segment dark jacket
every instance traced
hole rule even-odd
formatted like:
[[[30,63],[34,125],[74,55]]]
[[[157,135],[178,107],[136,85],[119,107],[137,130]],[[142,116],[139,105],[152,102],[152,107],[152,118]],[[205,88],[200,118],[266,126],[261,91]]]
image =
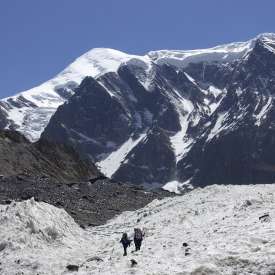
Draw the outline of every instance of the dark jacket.
[[[136,228],[134,230],[134,239],[137,240],[142,241],[144,236],[143,232],[140,230],[142,229]]]
[[[120,244],[121,242],[123,246],[126,247],[130,246],[131,242],[133,241],[129,239],[127,235],[123,234],[122,239],[121,237]]]

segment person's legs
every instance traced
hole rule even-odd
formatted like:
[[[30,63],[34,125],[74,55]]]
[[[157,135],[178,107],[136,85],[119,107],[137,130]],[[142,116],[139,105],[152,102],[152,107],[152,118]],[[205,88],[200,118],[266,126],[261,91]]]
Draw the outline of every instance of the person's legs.
[[[138,250],[140,250],[141,246],[141,240],[139,240],[138,243]]]
[[[124,250],[124,252],[123,256],[127,256],[127,246],[123,246]]]
[[[136,239],[135,242],[136,251],[140,250],[141,242],[141,240]]]
[[[140,250],[142,242],[142,240],[139,240],[139,250]]]
[[[136,252],[138,249],[138,240],[136,239],[134,239],[135,249]]]

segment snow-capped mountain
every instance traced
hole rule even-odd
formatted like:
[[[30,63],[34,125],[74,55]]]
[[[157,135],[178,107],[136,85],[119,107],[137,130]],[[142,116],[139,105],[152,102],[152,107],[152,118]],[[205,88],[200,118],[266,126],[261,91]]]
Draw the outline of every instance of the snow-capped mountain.
[[[97,77],[109,71],[116,71],[121,64],[131,59],[137,58],[146,60],[150,58],[146,57],[141,57],[130,55],[111,49],[100,49],[96,48],[83,55],[77,59],[63,71],[55,77],[39,86],[10,97],[0,100],[0,128],[15,129],[21,132],[32,141],[38,140],[49,120],[58,107],[64,103],[74,92],[74,90],[86,76]]]
[[[74,90],[86,76],[97,77],[107,72],[116,72],[120,65],[131,60],[143,64],[149,64],[152,62],[159,64],[167,64],[174,65],[181,68],[186,66],[191,63],[210,62],[230,62],[243,57],[252,50],[257,40],[262,38],[267,39],[274,39],[274,34],[262,34],[257,37],[246,42],[241,42],[228,44],[208,49],[183,51],[183,50],[174,51],[170,50],[165,50],[150,52],[144,56],[130,55],[116,50],[100,48],[93,49],[77,59],[63,71],[55,77],[39,86],[10,97],[0,100],[0,128],[15,129],[21,132],[32,141],[36,141],[40,136],[58,106],[62,105],[74,92]]]
[[[234,183],[271,182],[275,181],[274,132],[274,117],[273,96],[275,92],[275,34],[262,34],[246,42],[233,43],[208,49],[185,51],[160,51],[150,52],[144,56],[135,56],[108,49],[95,49],[82,56],[54,79],[41,86],[33,92],[28,91],[17,97],[3,100],[1,104],[4,116],[2,123],[6,128],[11,124],[18,125],[19,129],[36,140],[45,127],[42,138],[72,145],[83,154],[90,156],[107,176],[123,181],[152,186],[160,186],[165,185],[166,189],[178,192],[183,189],[215,183]],[[54,94],[59,99],[46,115],[37,100],[34,104],[29,103],[44,91],[43,85],[49,85],[51,91],[45,95]],[[29,117],[38,123],[27,123]],[[18,106],[18,102],[29,105],[24,107]],[[41,120],[37,113],[44,115]]]
[[[153,186],[165,185],[166,189],[178,192],[183,189],[215,183],[233,183],[272,182],[275,178],[273,166],[275,166],[273,132],[273,96],[275,92],[275,34],[263,34],[247,42],[229,44],[205,50],[185,51],[168,51],[150,52],[146,58],[134,58],[122,63],[117,69],[94,78],[86,78],[76,90],[74,95],[58,109],[43,133],[42,138],[68,143],[78,149],[81,153],[89,155],[106,175],[118,180]]]
[[[275,245],[274,241],[275,211],[274,185],[236,186],[214,186],[199,188],[185,195],[161,200],[156,200],[144,208],[131,212],[125,212],[110,221],[106,225],[94,227],[86,230],[81,229],[65,211],[42,202],[38,203],[32,199],[24,202],[14,202],[7,206],[0,205],[0,238],[1,274],[5,275],[18,274],[84,274],[99,274],[103,275],[116,274],[134,274],[138,275],[167,274],[201,275],[206,274],[220,275],[225,274],[254,274],[269,275],[274,274],[275,266],[274,259]],[[146,234],[140,251],[132,253],[133,245],[128,248],[128,256],[123,257],[123,248],[119,242],[123,232],[127,232],[131,236],[135,227],[142,228]],[[131,268],[132,258],[138,263]],[[74,268],[79,272],[72,272],[67,268]]]

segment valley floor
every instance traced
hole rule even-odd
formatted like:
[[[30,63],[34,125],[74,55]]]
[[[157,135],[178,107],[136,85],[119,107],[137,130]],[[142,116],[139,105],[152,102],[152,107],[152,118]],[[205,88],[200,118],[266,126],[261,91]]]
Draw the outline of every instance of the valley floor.
[[[123,213],[104,225],[85,230],[81,229],[65,211],[44,203],[39,203],[32,200],[12,204],[0,207],[0,262],[1,274],[7,275],[48,274],[98,274],[105,275],[138,274],[163,275],[169,274],[188,275],[216,274],[229,275],[249,274],[270,275],[275,274],[275,185],[233,186],[218,186],[214,185],[203,189],[197,189],[185,195],[161,200],[155,200],[146,207],[136,211]],[[133,246],[129,249],[128,256],[122,257],[123,250],[119,241],[123,232],[132,233],[135,226],[145,229],[146,235],[141,251],[137,253],[131,253]],[[79,272],[71,272],[65,267],[70,264],[79,265]],[[130,259],[135,259],[137,263],[136,267],[131,267]],[[266,219],[258,219],[265,214],[270,214]],[[182,244],[188,244],[189,252]]]

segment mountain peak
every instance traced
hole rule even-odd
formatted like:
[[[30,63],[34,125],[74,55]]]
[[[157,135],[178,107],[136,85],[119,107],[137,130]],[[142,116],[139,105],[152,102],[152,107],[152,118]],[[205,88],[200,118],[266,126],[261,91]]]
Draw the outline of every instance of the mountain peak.
[[[82,80],[84,75],[84,77],[87,76],[97,77],[107,72],[116,72],[121,64],[125,63],[133,59],[137,59],[147,63],[150,61],[148,57],[129,54],[123,52],[118,50],[107,48],[94,48],[89,51],[78,58],[66,69],[59,75],[74,73],[78,73]]]
[[[260,40],[267,40],[275,42],[275,33],[262,33],[258,35],[257,35],[255,39]]]
[[[257,41],[262,42],[262,45],[271,52],[275,52],[274,48],[275,42],[275,34],[271,33],[262,33],[252,39],[245,42],[237,42],[221,45],[206,49],[190,50],[167,50],[153,51],[149,52],[145,55],[138,55],[128,54],[118,50],[107,48],[94,48],[73,61],[70,65],[52,79],[36,87],[0,101],[0,110],[5,118],[4,128],[14,128],[28,136],[33,141],[37,140],[54,112],[61,105],[73,94],[75,89],[85,77],[90,76],[96,78],[108,72],[116,72],[120,66],[126,63],[134,65],[144,69],[148,73],[153,63],[160,64],[166,64],[181,68],[185,68],[191,63],[230,63],[245,57],[254,49]],[[150,73],[145,76],[144,84]]]

